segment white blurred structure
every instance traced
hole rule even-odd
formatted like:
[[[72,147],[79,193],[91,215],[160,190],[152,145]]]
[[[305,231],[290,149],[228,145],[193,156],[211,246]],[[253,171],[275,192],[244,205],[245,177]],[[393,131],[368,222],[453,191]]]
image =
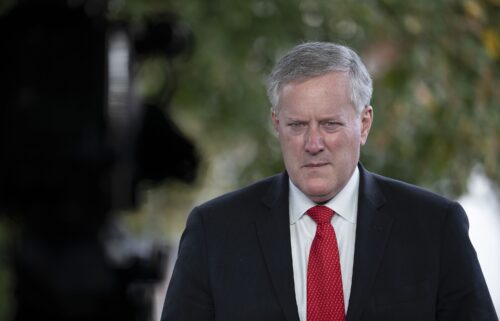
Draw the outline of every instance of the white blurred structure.
[[[480,168],[477,168],[472,171],[468,184],[468,192],[457,200],[461,203],[467,213],[470,225],[469,235],[475,248],[487,283],[498,315],[500,316],[500,200],[495,192],[493,183],[488,179]]]

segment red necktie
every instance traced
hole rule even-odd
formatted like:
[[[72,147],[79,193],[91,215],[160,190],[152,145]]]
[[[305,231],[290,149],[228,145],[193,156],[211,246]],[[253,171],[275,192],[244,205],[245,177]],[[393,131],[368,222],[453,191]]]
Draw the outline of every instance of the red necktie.
[[[317,227],[315,236],[311,246],[308,263],[307,282],[307,321],[344,321],[345,317],[343,291],[338,247],[335,232],[330,222],[334,212],[330,209],[324,206],[315,206],[307,211],[307,214],[317,223]]]

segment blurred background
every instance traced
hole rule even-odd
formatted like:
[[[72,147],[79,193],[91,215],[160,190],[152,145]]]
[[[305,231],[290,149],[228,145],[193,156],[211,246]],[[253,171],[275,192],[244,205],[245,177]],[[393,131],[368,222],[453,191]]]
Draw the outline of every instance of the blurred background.
[[[312,40],[333,41],[350,46],[359,53],[369,69],[374,80],[373,104],[375,120],[368,142],[363,151],[362,161],[369,170],[419,185],[461,202],[469,214],[471,237],[479,256],[497,311],[500,307],[500,173],[498,166],[500,157],[500,0],[433,0],[411,1],[382,0],[344,1],[320,0],[194,0],[176,1],[154,0],[109,0],[106,19],[140,25],[156,14],[175,18],[178,33],[189,35],[181,53],[167,56],[155,55],[139,60],[133,69],[139,95],[155,102],[193,143],[201,159],[195,181],[183,181],[168,177],[149,177],[134,185],[135,205],[120,209],[119,221],[136,240],[158,240],[174,250],[184,227],[186,218],[193,206],[223,193],[283,170],[279,148],[270,123],[270,106],[265,93],[264,80],[277,58],[299,42]],[[10,239],[16,235],[15,223],[7,216],[0,216],[0,320],[9,320],[16,303],[12,295],[14,280],[7,249]],[[150,156],[176,155],[175,145],[154,145]],[[156,315],[160,310],[169,271],[156,288]],[[7,14],[17,1],[1,0],[0,14]],[[172,267],[176,251],[170,251],[168,269]],[[86,1],[68,0],[68,4]]]

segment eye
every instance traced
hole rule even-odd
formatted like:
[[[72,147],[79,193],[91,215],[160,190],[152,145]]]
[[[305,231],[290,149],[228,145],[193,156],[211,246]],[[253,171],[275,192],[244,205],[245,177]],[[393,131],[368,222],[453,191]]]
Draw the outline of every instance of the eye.
[[[325,129],[331,131],[329,130],[334,130],[343,124],[337,121],[329,120],[330,121],[326,121],[322,124]]]
[[[299,131],[306,127],[307,124],[304,122],[294,121],[287,124],[289,128],[290,128],[294,131]]]
[[[295,128],[300,127],[304,125],[304,123],[300,122],[290,122],[288,125],[293,128]]]

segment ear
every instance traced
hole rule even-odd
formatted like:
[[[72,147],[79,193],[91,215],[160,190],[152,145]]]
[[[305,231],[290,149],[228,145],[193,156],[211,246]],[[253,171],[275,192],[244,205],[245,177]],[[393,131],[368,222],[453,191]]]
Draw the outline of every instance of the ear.
[[[274,111],[273,110],[271,115],[272,117],[272,122],[275,130],[278,135],[279,135],[279,119],[278,114]]]
[[[360,118],[361,116],[361,137],[360,135],[361,140],[361,144],[362,146],[366,143],[369,133],[373,120],[373,110],[372,106],[366,106],[361,113]]]

